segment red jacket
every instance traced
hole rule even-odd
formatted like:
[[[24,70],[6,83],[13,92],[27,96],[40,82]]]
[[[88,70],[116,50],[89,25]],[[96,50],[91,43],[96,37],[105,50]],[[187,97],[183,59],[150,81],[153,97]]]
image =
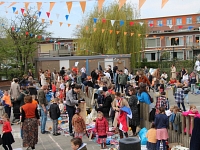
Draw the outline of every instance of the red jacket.
[[[109,132],[108,121],[107,122],[106,118],[103,117],[101,120],[97,118],[95,126],[95,129],[98,135],[99,136],[103,136],[107,135],[108,130]]]
[[[52,92],[56,92],[56,85],[54,84],[52,84]]]
[[[13,131],[12,130],[11,126],[9,121],[5,121],[7,122],[3,122],[3,127],[2,131],[4,131],[6,133]]]

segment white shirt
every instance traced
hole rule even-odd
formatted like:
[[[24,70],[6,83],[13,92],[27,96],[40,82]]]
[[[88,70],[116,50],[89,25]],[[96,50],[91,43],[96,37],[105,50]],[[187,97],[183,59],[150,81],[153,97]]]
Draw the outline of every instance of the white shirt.
[[[162,78],[163,78],[167,79],[168,75],[165,73],[166,74],[162,74],[161,77]]]
[[[127,76],[129,74],[128,71],[128,69],[124,69],[124,72]]]
[[[84,67],[82,67],[80,71],[83,73],[87,72],[86,71],[86,68]]]
[[[111,78],[110,73],[106,72],[104,72],[104,75],[110,79]]]
[[[188,74],[187,75],[183,75],[183,81],[188,80],[189,79]]]
[[[60,85],[60,89],[63,90],[65,89],[64,83],[61,83]]]
[[[200,61],[197,60],[195,63],[195,68],[196,66],[197,71],[200,71]]]
[[[59,105],[60,112],[62,113],[64,110],[64,105],[65,104],[61,103]]]

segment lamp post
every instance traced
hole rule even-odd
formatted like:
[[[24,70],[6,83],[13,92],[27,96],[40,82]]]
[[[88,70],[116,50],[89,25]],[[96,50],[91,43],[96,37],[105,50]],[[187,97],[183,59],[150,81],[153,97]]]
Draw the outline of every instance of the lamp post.
[[[174,46],[173,49],[173,64],[175,64],[174,51]]]

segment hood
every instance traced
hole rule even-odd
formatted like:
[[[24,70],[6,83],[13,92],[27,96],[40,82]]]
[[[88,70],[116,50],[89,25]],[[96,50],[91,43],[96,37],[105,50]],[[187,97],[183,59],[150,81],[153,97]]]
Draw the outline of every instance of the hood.
[[[82,146],[77,149],[77,150],[81,150],[83,148],[88,144],[84,143],[81,145]]]

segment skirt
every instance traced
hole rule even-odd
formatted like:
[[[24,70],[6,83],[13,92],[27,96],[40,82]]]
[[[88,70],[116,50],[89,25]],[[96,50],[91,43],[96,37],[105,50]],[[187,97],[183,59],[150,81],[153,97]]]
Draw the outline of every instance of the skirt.
[[[146,148],[148,149],[146,150],[156,150],[156,143],[147,142]]]
[[[37,145],[38,139],[38,126],[37,119],[35,118],[27,118],[29,119],[25,119],[22,126],[23,136],[23,147],[31,147],[35,146],[36,143]]]
[[[157,129],[156,132],[156,136],[157,140],[167,140],[169,138],[168,133],[166,128],[162,128],[164,129]]]
[[[2,135],[3,145],[10,145],[15,142],[13,136],[11,132],[6,132],[8,133],[5,133]]]

